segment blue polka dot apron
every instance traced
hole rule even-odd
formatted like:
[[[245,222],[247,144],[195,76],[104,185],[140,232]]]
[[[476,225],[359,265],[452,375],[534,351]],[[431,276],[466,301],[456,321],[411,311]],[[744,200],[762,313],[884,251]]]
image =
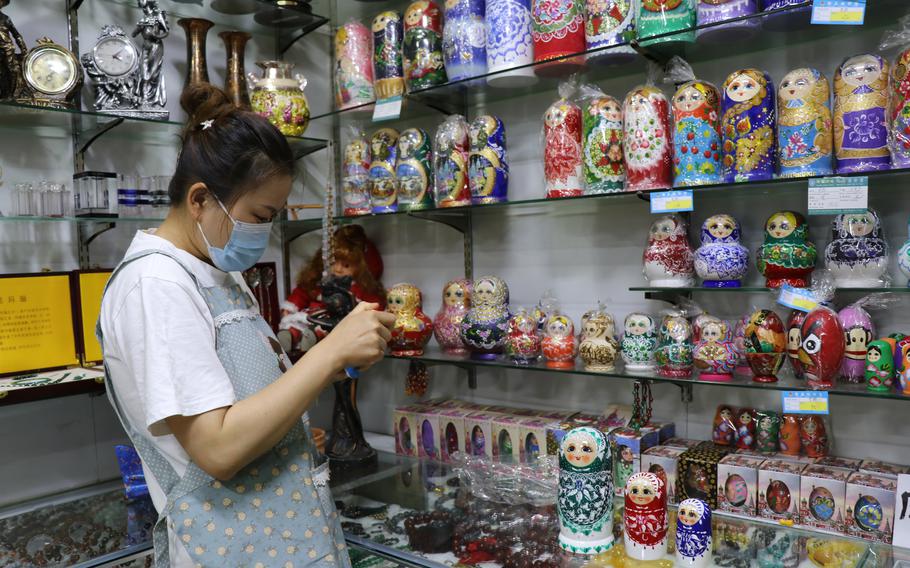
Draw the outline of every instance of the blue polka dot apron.
[[[310,432],[307,415],[272,449],[248,465],[229,481],[221,482],[210,476],[191,461],[184,476],[179,476],[163,455],[126,420],[108,373],[106,384],[108,398],[143,461],[161,485],[167,498],[153,532],[155,568],[167,568],[170,564],[167,527],[173,530],[197,567],[351,567],[343,535],[328,485],[328,465],[317,451]],[[149,250],[139,252],[124,259],[112,275],[109,285],[125,265],[150,254],[162,254],[173,259],[192,277],[210,310],[215,323],[217,355],[231,380],[238,400],[249,397],[279,378],[290,365],[271,329],[260,315],[248,293],[237,283],[223,287],[203,287],[178,257],[163,251]],[[100,324],[95,328],[99,341],[103,342]]]

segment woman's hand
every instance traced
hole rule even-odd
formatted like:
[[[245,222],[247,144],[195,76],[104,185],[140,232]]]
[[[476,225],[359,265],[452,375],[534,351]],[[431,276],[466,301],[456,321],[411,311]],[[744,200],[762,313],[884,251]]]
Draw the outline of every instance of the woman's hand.
[[[391,336],[391,330],[396,319],[394,314],[379,310],[379,304],[361,302],[319,344],[338,361],[340,369],[352,367],[360,369],[368,368],[382,359]]]

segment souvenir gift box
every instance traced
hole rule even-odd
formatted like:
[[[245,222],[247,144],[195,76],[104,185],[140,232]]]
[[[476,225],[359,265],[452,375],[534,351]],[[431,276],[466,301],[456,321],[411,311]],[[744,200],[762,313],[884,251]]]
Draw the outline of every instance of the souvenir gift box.
[[[844,517],[846,488],[846,481],[852,473],[851,469],[828,467],[814,464],[804,467],[801,478],[800,501],[800,519],[803,526],[839,533],[845,533]]]
[[[468,454],[475,456],[483,456],[492,459],[493,455],[493,433],[492,420],[502,415],[485,410],[483,411],[475,412],[465,416],[465,436]]]
[[[442,460],[447,462],[451,460],[451,456],[456,452],[465,452],[468,450],[465,437],[465,417],[474,411],[468,408],[440,408],[439,419],[439,425],[441,454]]]
[[[491,419],[492,435],[492,456],[494,461],[505,463],[518,463],[523,462],[525,458],[521,441],[521,426],[522,418],[514,415],[502,415]]]
[[[761,517],[776,520],[786,520],[799,523],[799,515],[800,476],[806,465],[790,461],[773,459],[769,459],[761,464],[758,477],[758,512]]]
[[[425,410],[426,405],[421,403],[411,405],[396,408],[393,413],[393,431],[395,439],[395,448],[396,454],[408,456],[417,456],[417,421],[416,414]]]
[[[686,449],[694,447],[701,443],[701,441],[697,440],[688,439],[679,437],[673,437],[662,442],[661,441],[662,445],[678,447]]]
[[[677,474],[677,499],[680,501],[691,498],[700,499],[708,503],[712,510],[717,508],[717,495],[718,463],[727,455],[731,453],[733,449],[715,445],[709,442],[704,442],[685,451],[679,456]]]
[[[845,531],[847,535],[859,537],[864,539],[888,544],[892,544],[892,520],[894,516],[896,483],[895,479],[885,476],[854,471],[847,480],[845,506]]]
[[[540,417],[533,417],[521,420],[520,425],[520,432],[522,449],[523,461],[527,463],[532,463],[538,459],[546,449],[545,445],[546,441],[547,427],[551,420]]]
[[[861,464],[859,469],[861,472],[877,474],[895,478],[897,475],[902,474],[910,473],[910,467],[902,465],[889,463],[877,460],[869,459],[864,459]]]
[[[735,454],[724,457],[718,464],[717,507],[720,510],[738,514],[749,517],[755,517],[758,489],[758,471],[765,458],[746,455]]]
[[[662,445],[647,449],[641,456],[641,471],[653,473],[665,479],[667,489],[668,503],[673,504],[677,503],[676,494],[677,466],[679,456],[686,450],[684,448],[672,446]]]
[[[853,458],[847,458],[835,456],[825,456],[827,457],[820,458],[815,461],[815,464],[821,466],[843,468],[855,471],[861,467],[862,460]]]
[[[647,422],[643,429],[654,429],[658,431],[659,435],[659,443],[664,445],[666,441],[675,437],[676,431],[674,422],[662,421],[652,421]]]
[[[429,407],[414,413],[414,418],[417,427],[416,430],[418,457],[422,458],[426,458],[437,461],[442,459],[441,444],[444,440],[441,433],[440,418],[441,409],[433,407]]]
[[[778,452],[768,457],[772,459],[776,459],[806,465],[808,465],[816,463],[817,459],[802,455],[791,455]]]
[[[641,456],[643,452],[652,447],[659,445],[659,434],[657,430],[642,429],[638,431],[633,428],[614,428],[610,434],[610,438],[614,451],[614,491],[617,496],[622,496],[629,477],[634,473],[641,471]]]

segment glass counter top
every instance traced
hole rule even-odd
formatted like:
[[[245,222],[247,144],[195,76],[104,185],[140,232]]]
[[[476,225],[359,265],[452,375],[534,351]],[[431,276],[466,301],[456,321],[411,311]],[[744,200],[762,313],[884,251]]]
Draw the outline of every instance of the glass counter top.
[[[91,393],[101,393],[105,391],[103,369],[95,368],[73,368],[61,370],[50,371],[0,378],[0,406],[60,397]]]

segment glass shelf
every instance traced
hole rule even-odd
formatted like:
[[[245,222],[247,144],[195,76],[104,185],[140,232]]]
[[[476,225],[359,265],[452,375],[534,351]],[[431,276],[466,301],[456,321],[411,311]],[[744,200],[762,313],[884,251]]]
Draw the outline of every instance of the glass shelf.
[[[163,222],[163,218],[120,217],[110,217],[72,216],[58,217],[36,216],[4,216],[0,215],[0,222],[30,222],[34,223],[49,222],[82,222],[105,223],[159,223]]]
[[[91,393],[101,393],[105,391],[103,371],[96,369],[74,368],[62,370],[0,378],[0,406],[8,405],[47,399]]]
[[[629,292],[638,292],[668,294],[677,293],[725,293],[736,292],[745,293],[768,292],[778,293],[778,290],[764,287],[746,286],[736,288],[715,288],[693,287],[670,288],[664,287],[630,287]],[[888,292],[902,294],[906,294],[910,293],[910,287],[906,286],[902,287],[855,288],[837,288],[837,293],[841,294],[850,293],[869,293]]]

